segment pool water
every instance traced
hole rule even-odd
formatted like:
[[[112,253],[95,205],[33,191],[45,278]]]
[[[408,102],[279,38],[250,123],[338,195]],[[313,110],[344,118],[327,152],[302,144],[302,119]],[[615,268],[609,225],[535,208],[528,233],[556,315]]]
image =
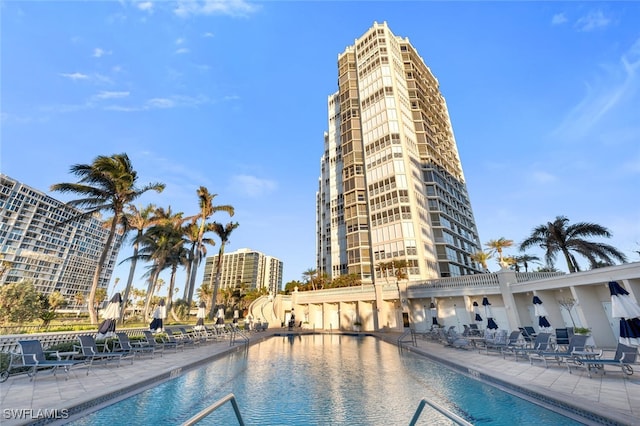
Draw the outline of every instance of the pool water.
[[[124,424],[173,425],[182,423],[203,409],[230,393],[235,394],[245,425],[405,425],[409,423],[422,398],[429,398],[476,425],[579,425],[576,421],[446,368],[419,355],[398,351],[397,347],[372,337],[319,335],[277,336],[250,347],[248,353],[238,352],[213,361],[209,364],[88,415],[72,423],[76,425],[103,425]],[[231,404],[226,404],[199,423],[205,425],[238,425]],[[418,425],[452,424],[440,414],[426,406]]]

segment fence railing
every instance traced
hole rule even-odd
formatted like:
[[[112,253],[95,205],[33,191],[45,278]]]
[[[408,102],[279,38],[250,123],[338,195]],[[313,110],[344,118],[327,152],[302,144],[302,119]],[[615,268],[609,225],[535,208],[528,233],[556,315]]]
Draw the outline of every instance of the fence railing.
[[[45,350],[48,348],[58,344],[77,341],[78,336],[89,335],[95,335],[97,331],[97,325],[96,329],[79,331],[55,332],[47,332],[24,334],[0,335],[0,352],[5,352],[16,351],[18,347],[18,341],[28,339],[36,339],[40,341]],[[145,327],[137,328],[118,329],[117,331],[126,333],[130,337],[141,336],[145,333],[142,332],[149,329]]]

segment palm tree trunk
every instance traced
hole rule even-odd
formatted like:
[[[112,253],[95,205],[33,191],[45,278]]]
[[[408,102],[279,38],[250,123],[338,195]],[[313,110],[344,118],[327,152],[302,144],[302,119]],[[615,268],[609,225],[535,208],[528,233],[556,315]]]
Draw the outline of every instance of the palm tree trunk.
[[[195,288],[195,284],[197,272],[201,261],[200,256],[196,256],[193,266],[190,271],[189,278],[189,291],[187,300],[189,308],[193,300],[193,296]]]
[[[166,303],[167,308],[167,312],[170,312],[172,307],[172,302],[174,290],[175,282],[175,277],[177,269],[177,265],[173,265],[172,268],[170,279],[170,283],[168,291],[167,304]]]
[[[143,317],[145,321],[148,316],[150,305],[154,291],[157,279],[159,275],[160,271],[159,270],[153,272],[149,279],[148,287],[143,314]]]
[[[210,305],[209,320],[213,320],[215,312],[215,305],[220,282],[222,262],[224,251],[224,241],[221,245],[218,256],[217,267],[211,299]]]
[[[94,274],[88,302],[89,304],[89,310],[90,320],[92,325],[98,325],[98,320],[97,313],[94,307],[95,298],[97,287],[98,287],[104,264],[108,254],[110,252],[118,221],[117,217],[113,217],[108,237],[103,250],[98,261]]]
[[[569,271],[569,273],[573,273],[576,272],[576,269],[569,252],[566,248],[563,248],[562,251],[567,263]]]
[[[126,308],[128,303],[128,299],[133,280],[137,263],[138,247],[137,242],[134,246],[134,249],[130,267],[129,274],[126,286],[124,291],[123,298],[123,306],[120,315],[119,319],[120,323],[124,323],[124,317],[126,312]]]
[[[189,305],[190,307],[191,301],[189,297],[191,273],[192,269],[193,259],[190,259],[186,264],[186,276],[185,285],[183,293],[183,298]]]

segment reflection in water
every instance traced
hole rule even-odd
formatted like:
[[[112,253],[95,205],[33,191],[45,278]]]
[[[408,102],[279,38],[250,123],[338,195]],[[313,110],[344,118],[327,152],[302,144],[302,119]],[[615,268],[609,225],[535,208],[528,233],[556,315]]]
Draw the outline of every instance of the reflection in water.
[[[287,335],[272,338],[251,347],[247,355],[237,352],[203,367],[92,414],[73,424],[78,425],[110,425],[126,419],[138,419],[145,424],[171,425],[183,422],[204,408],[230,393],[235,394],[246,425],[297,425],[320,424],[343,425],[385,425],[408,424],[422,398],[428,398],[446,407],[475,424],[508,425],[570,425],[579,423],[447,369],[420,356],[408,352],[399,353],[397,347],[370,337],[343,336],[338,334]],[[202,424],[237,424],[231,405],[227,404],[210,415]],[[418,424],[451,424],[434,410],[426,408]]]

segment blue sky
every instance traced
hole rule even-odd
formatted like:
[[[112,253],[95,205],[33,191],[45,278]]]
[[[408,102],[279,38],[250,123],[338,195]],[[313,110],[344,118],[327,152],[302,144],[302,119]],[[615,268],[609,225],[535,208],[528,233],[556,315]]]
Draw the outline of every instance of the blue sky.
[[[604,241],[622,250],[632,260],[639,261],[640,209],[638,200],[640,171],[640,2],[339,2],[267,1],[122,2],[1,1],[1,171],[45,192],[54,183],[75,181],[68,168],[75,163],[90,163],[96,156],[127,152],[143,183],[162,181],[168,186],[162,194],[144,197],[139,204],[150,202],[192,215],[197,209],[196,189],[202,184],[215,194],[217,204],[234,204],[237,214],[230,220],[223,212],[213,217],[217,222],[239,221],[226,251],[248,247],[284,260],[284,282],[301,278],[302,272],[315,266],[315,195],[327,118],[326,97],[337,89],[337,55],[376,22],[387,21],[394,34],[409,38],[439,80],[450,113],[482,243],[502,237],[520,242],[536,227],[563,214],[573,222],[596,222],[609,228],[615,237]],[[113,275],[126,282],[128,265],[118,267]],[[120,260],[130,254],[123,249]]]

